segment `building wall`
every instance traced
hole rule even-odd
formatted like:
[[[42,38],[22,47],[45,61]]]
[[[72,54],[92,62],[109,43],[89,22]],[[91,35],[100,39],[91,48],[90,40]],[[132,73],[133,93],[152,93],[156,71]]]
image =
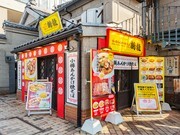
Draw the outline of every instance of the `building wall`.
[[[21,44],[33,39],[37,37],[38,33],[33,32],[29,31],[23,31],[20,29],[12,28],[8,27],[10,28],[5,28],[6,38],[6,42],[5,44],[1,44],[0,42],[0,75],[1,73],[0,82],[0,93],[8,93],[9,87],[9,65],[10,64],[6,63],[5,58],[7,56],[12,56],[14,55],[10,53],[14,48],[15,47],[20,46]]]
[[[140,29],[142,24],[141,23],[141,4],[135,0],[127,0],[129,1],[121,0],[95,0],[80,6],[82,7],[75,6],[67,8],[68,12],[72,13],[70,14],[66,12],[62,11],[59,13],[63,16],[62,17],[68,20],[73,19],[77,20],[81,22],[82,21],[81,16],[82,14],[90,9],[96,8],[100,10],[102,7],[103,9],[103,15],[101,19],[101,23],[99,24],[107,24],[111,23],[115,24],[113,26],[117,27],[117,24],[121,24],[119,26],[123,29],[129,31],[134,35],[138,35],[141,34],[141,29]],[[92,22],[88,22],[88,19],[87,22],[82,22],[83,24],[86,23],[91,23],[92,25]],[[86,16],[91,17],[93,16],[88,16],[88,15]],[[98,14],[100,12],[99,10]],[[95,21],[94,24],[96,23]]]
[[[4,33],[4,31],[2,27],[2,25],[5,19],[6,21],[7,19],[7,9],[0,7],[1,16],[0,17],[0,33]]]

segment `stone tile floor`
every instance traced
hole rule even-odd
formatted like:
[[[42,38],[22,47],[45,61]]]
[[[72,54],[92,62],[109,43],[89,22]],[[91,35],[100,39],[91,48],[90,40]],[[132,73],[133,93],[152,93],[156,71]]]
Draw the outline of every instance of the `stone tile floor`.
[[[66,134],[71,135],[85,135],[86,133],[82,131],[73,124],[65,120],[56,117],[55,111],[52,116],[48,115],[33,115],[28,118],[25,108],[25,104],[20,101],[16,99],[15,95],[9,95],[7,96],[0,96],[0,135],[57,135],[62,135]],[[132,111],[131,113],[129,109],[121,110],[121,115],[123,116],[124,122],[118,125],[113,125],[109,123],[102,121],[101,122],[103,128],[99,135],[136,135],[180,135],[180,111],[176,110],[169,112],[163,112],[161,117],[157,115],[155,116],[137,117]]]

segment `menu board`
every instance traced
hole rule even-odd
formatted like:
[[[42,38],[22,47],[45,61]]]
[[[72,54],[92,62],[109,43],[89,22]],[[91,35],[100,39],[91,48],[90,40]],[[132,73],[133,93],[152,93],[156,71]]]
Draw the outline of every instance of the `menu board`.
[[[158,93],[156,84],[140,83],[135,83],[134,85],[135,93],[136,103],[137,111],[160,111],[160,105]]]
[[[25,78],[26,80],[30,80],[35,81],[37,77],[37,58],[32,58],[28,59],[25,59]]]
[[[46,110],[51,109],[51,104],[52,86],[52,82],[29,82],[28,85],[27,101],[26,104],[26,110]]]
[[[91,117],[98,116],[106,115],[107,113],[112,111],[115,110],[115,97],[113,93],[111,92],[115,90],[114,87],[114,55],[111,53],[107,51],[99,50],[91,50],[91,56],[90,60],[91,66],[90,72],[91,71],[90,75],[91,81]]]
[[[164,101],[164,57],[140,57],[139,64],[139,82],[142,83],[156,83],[159,95],[160,101]]]
[[[180,74],[180,59],[179,61],[180,56],[173,56],[169,57],[165,57],[165,76],[179,76]]]

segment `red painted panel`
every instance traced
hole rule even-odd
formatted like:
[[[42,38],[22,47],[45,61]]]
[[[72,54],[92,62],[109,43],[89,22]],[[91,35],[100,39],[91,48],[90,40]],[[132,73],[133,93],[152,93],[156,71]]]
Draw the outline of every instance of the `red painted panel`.
[[[57,116],[61,118],[64,118],[65,107],[64,105],[65,101],[65,97],[64,93],[65,95],[64,84],[65,86],[64,82],[64,78],[65,80],[64,75],[64,53],[60,53],[62,54],[58,54],[58,67],[57,71],[58,69],[58,73],[57,84],[58,82],[57,87],[57,92],[58,90],[57,95]]]

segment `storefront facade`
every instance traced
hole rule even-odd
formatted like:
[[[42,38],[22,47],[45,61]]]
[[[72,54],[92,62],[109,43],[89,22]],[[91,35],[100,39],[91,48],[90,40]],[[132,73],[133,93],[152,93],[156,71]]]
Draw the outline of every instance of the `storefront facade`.
[[[29,81],[34,81],[38,79],[47,79],[53,83],[52,94],[52,109],[57,111],[57,116],[61,118],[66,119],[80,126],[86,119],[90,118],[90,112],[91,108],[90,99],[90,86],[88,82],[90,79],[90,57],[89,50],[92,49],[98,50],[96,49],[110,48],[106,39],[110,36],[107,35],[108,31],[106,27],[102,25],[97,27],[88,25],[82,25],[70,29],[65,32],[71,31],[75,31],[76,35],[72,36],[71,32],[65,38],[65,34],[61,33],[63,35],[54,35],[50,37],[38,40],[33,42],[29,42],[28,45],[23,45],[19,47],[15,48],[13,52],[18,54],[19,61],[21,69],[20,72],[21,72],[18,86],[20,87],[19,90],[22,93],[21,100],[25,102],[26,98],[27,85]],[[115,59],[115,76],[114,80],[116,105],[115,110],[119,110],[130,106],[131,104],[133,93],[133,83],[138,81],[138,57],[141,55],[128,56],[124,54],[116,53],[114,51]],[[140,51],[144,51],[144,40],[142,40],[142,50]],[[99,34],[93,32],[93,30],[99,29]],[[35,67],[33,68],[29,63],[35,63]],[[99,42],[99,39],[104,40],[103,43]],[[36,71],[28,71],[28,67],[30,70],[34,69]],[[130,37],[128,34],[124,34],[125,36]],[[142,52],[142,56],[144,56],[144,52]],[[142,39],[135,37],[138,39]]]

